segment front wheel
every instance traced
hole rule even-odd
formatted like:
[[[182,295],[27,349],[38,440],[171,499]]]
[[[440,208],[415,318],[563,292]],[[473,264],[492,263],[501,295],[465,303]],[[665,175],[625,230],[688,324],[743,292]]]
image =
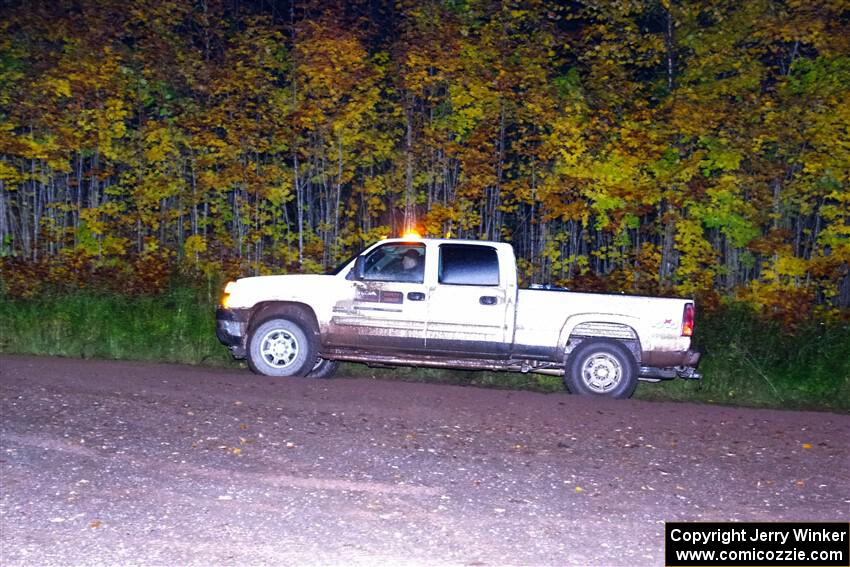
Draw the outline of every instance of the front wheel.
[[[271,319],[258,326],[250,335],[248,349],[248,359],[249,365],[254,372],[265,375],[277,377],[304,376],[311,371],[316,360],[315,348],[308,335],[299,323],[288,319]]]
[[[307,375],[308,378],[317,378],[321,379],[330,378],[335,374],[340,364],[338,361],[319,358],[312,369]]]
[[[630,398],[636,388],[638,371],[636,360],[629,350],[620,342],[609,340],[588,340],[583,343],[570,354],[566,362],[564,382],[569,391],[576,394],[602,396],[616,398]]]

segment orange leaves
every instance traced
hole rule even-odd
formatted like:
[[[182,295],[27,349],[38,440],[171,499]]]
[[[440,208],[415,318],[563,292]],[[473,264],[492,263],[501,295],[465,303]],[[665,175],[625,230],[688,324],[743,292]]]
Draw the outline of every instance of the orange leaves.
[[[759,309],[764,316],[781,324],[784,329],[793,331],[801,325],[811,321],[815,305],[814,300],[814,286],[808,285],[798,285],[788,282],[784,283],[777,281],[766,282],[760,281],[751,281],[746,289],[739,291],[740,297]]]
[[[0,28],[0,186],[7,223],[1,224],[0,253],[54,259],[72,283],[100,282],[102,270],[140,275],[143,290],[160,287],[164,274],[143,254],[169,265],[180,253],[187,260],[175,268],[209,275],[218,269],[239,274],[286,270],[319,271],[379,237],[412,223],[434,236],[487,237],[511,240],[521,258],[524,279],[646,293],[669,290],[709,298],[736,292],[780,319],[811,313],[810,302],[821,302],[828,313],[845,306],[850,249],[847,122],[849,118],[847,40],[831,5],[814,10],[800,2],[778,12],[768,3],[612,2],[590,5],[408,2],[392,7],[398,17],[373,19],[356,3],[341,11],[323,1],[296,6],[293,22],[252,3],[207,2],[202,11],[172,0],[129,6],[116,0],[83,0],[77,13],[47,3],[41,11],[4,12]],[[49,262],[37,260],[31,271],[51,280]]]
[[[300,64],[298,68],[304,79],[304,87],[309,96],[327,97],[331,100],[338,100],[353,90],[368,71],[367,53],[363,45],[354,34],[347,30],[340,28],[339,24],[331,21],[323,22],[308,22],[303,39],[296,44],[295,52]]]
[[[380,75],[380,66],[374,64],[359,38],[351,31],[341,28],[339,23],[329,18],[321,22],[308,22],[303,33],[294,47],[293,57],[296,64],[296,88],[294,92],[298,99],[296,119],[299,126],[311,130],[331,128],[335,120],[357,120],[359,115],[377,102],[371,87]]]

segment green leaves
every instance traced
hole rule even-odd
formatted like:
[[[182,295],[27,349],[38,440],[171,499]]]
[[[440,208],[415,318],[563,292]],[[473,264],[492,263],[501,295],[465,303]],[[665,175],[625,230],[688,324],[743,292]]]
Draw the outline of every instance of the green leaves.
[[[520,255],[523,280],[642,292],[741,293],[760,305],[781,304],[782,296],[815,297],[833,307],[845,305],[850,147],[850,65],[842,8],[836,2],[678,2],[602,0],[594,4],[405,1],[375,15],[356,4],[341,12],[323,0],[300,5],[289,20],[251,3],[207,2],[199,9],[171,0],[135,5],[84,0],[78,13],[54,6],[3,14],[0,25],[0,183],[8,223],[0,224],[3,254],[62,259],[62,250],[75,248],[105,261],[125,262],[149,249],[192,258],[191,264],[209,274],[219,264],[245,273],[323,269],[377,238],[395,235],[412,223],[429,235],[510,240]]]
[[[700,144],[708,150],[705,156],[699,163],[702,173],[707,177],[720,173],[727,172],[731,172],[739,169],[743,156],[742,152],[731,147],[727,140],[714,138],[709,136],[705,136],[700,139]]]

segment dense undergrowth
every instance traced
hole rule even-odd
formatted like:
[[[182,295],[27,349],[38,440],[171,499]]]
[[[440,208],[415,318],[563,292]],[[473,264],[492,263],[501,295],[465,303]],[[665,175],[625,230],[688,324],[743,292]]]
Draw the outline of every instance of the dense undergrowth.
[[[636,395],[645,399],[669,399],[751,406],[817,409],[839,411],[850,411],[850,324],[810,321],[789,332],[775,322],[764,319],[747,306],[733,303],[699,317],[695,346],[704,353],[700,369],[706,378],[699,382],[682,380],[640,385]],[[14,299],[0,295],[0,352],[75,357],[156,361],[236,367],[227,350],[217,342],[214,332],[214,307],[207,293],[179,286],[163,294],[132,297],[84,290],[42,295],[31,299]],[[561,378],[529,374],[451,371],[427,369],[374,369],[359,365],[346,365],[341,373],[382,378],[544,391],[562,391]]]
[[[173,289],[161,295],[126,296],[85,291],[75,291],[57,294],[47,294],[31,299],[0,299],[0,352],[74,357],[157,361],[196,364],[228,364],[230,359],[229,353],[217,341],[214,334],[215,322],[214,307],[191,288]]]
[[[638,396],[643,398],[684,400],[766,407],[780,407],[850,411],[850,326],[845,322],[826,322],[814,320],[801,324],[790,333],[778,323],[761,317],[745,304],[733,304],[704,315],[697,321],[695,345],[704,354],[699,368],[705,379],[698,382],[678,380],[638,388]]]

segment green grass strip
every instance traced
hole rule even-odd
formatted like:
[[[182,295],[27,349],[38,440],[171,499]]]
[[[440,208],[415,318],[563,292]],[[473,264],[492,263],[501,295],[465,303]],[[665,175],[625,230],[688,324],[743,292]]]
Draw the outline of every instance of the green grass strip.
[[[791,335],[760,317],[744,305],[735,305],[702,317],[697,326],[696,347],[704,353],[700,369],[705,377],[700,382],[677,380],[639,386],[637,398],[689,401],[758,407],[812,409],[844,412],[850,410],[850,325],[813,322]],[[215,337],[214,306],[201,294],[190,288],[177,288],[159,296],[129,298],[120,295],[83,291],[54,294],[30,300],[14,300],[0,295],[0,353],[167,362],[238,367]],[[378,369],[359,365],[345,365],[341,373],[378,378],[552,392],[564,390],[559,377],[530,374],[454,371],[412,368]]]
[[[139,360],[218,365],[229,364],[229,354],[215,339],[214,307],[200,301],[192,290],[182,289],[169,292],[161,296],[129,298],[118,295],[108,295],[82,291],[27,300],[0,299],[0,316],[4,324],[0,327],[0,352],[88,358]]]

